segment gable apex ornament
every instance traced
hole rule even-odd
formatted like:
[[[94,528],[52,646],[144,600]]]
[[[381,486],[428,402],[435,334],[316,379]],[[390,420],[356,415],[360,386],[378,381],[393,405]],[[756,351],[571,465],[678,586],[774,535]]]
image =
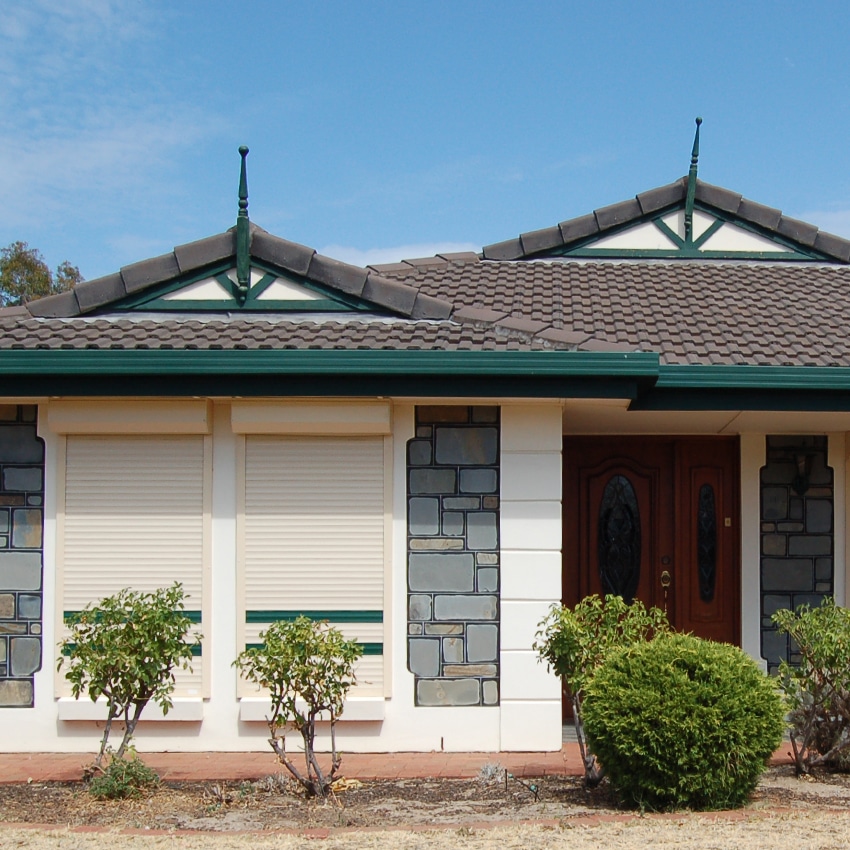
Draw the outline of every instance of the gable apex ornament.
[[[688,179],[686,201],[684,218],[685,236],[685,243],[690,245],[693,241],[693,215],[697,178],[699,151],[699,140],[700,126],[703,119],[700,117],[695,118],[696,128],[691,157]]]
[[[248,197],[246,163],[249,148],[243,145],[238,148],[241,160],[236,229],[237,283],[236,297],[240,306],[244,305],[248,295],[250,274],[250,233],[248,211]]]

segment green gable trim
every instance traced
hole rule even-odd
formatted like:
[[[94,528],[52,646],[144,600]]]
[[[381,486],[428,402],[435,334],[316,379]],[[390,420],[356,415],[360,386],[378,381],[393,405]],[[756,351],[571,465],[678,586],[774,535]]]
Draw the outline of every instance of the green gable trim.
[[[305,610],[301,611],[293,610],[247,610],[246,615],[246,623],[271,623],[277,621],[293,621],[299,616],[305,616],[312,620],[326,620],[333,623],[383,623],[383,611],[379,610]]]
[[[694,209],[712,216],[717,220],[691,243],[687,242],[671,229],[662,219],[670,214],[683,209],[683,205],[678,203],[644,216],[635,218],[623,224],[572,242],[566,245],[529,255],[528,259],[542,259],[553,257],[648,259],[737,259],[784,261],[814,261],[836,263],[835,259],[812,248],[801,245],[775,232],[696,201]],[[726,223],[730,223],[757,236],[770,240],[786,250],[778,251],[716,251],[699,249]],[[595,247],[595,243],[603,238],[619,234],[645,223],[652,223],[668,238],[674,243],[675,247],[656,249],[626,249]]]
[[[265,262],[252,259],[251,268],[265,272],[263,277],[248,290],[244,303],[240,305],[238,287],[225,273],[234,269],[233,261],[229,260],[195,273],[178,277],[105,306],[100,312],[178,312],[182,313],[215,312],[237,313],[243,312],[374,312],[378,308],[366,301],[322,285],[296,274],[276,268]],[[213,277],[233,299],[227,300],[166,299],[166,297],[194,284]],[[273,300],[260,298],[277,278],[296,285],[322,297],[315,300]]]

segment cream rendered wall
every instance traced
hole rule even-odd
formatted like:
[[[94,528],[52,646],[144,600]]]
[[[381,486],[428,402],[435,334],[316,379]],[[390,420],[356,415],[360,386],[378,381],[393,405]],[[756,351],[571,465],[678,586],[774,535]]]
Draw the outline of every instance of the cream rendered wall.
[[[538,625],[552,604],[561,601],[561,559],[562,537],[561,499],[562,411],[559,403],[502,406],[501,453],[501,580],[500,613],[501,710],[499,750],[559,750],[562,743],[561,685],[559,679],[539,663],[532,646]]]
[[[760,470],[766,460],[766,439],[764,434],[740,434],[741,574],[741,641],[743,650],[766,667],[766,662],[761,656],[760,613],[761,609],[760,588]]]

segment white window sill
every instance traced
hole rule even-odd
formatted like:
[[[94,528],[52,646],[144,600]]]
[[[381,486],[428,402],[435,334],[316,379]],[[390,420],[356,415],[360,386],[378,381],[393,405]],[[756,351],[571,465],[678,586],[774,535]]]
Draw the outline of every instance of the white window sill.
[[[381,697],[353,697],[346,700],[344,704],[344,711],[338,721],[339,723],[373,721],[382,721],[385,716],[385,700]],[[241,698],[239,719],[244,722],[264,722],[271,709],[270,699],[258,697],[256,698]]]
[[[141,715],[140,722],[201,722],[204,716],[204,707],[202,698],[173,698],[173,706],[165,716],[159,706],[154,703],[148,704]],[[75,699],[71,697],[64,697],[58,699],[58,719],[64,721],[106,721],[106,700],[93,701],[87,698]]]

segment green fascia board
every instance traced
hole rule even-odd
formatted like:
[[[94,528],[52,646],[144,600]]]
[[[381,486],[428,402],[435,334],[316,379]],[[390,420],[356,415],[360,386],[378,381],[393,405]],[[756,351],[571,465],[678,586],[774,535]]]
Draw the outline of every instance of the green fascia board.
[[[629,405],[631,411],[675,411],[725,410],[836,412],[850,412],[850,368],[844,367],[729,366],[661,366],[657,384]]]
[[[739,365],[717,366],[670,366],[660,365],[657,389],[679,388],[702,389],[754,389],[850,391],[850,368],[844,367],[768,366]]]
[[[505,352],[453,351],[323,350],[258,350],[110,349],[8,350],[0,350],[0,395],[20,395],[24,383],[29,395],[160,396],[212,395],[257,396],[423,396],[583,398],[635,398],[657,380],[659,361],[658,354],[561,351]]]

